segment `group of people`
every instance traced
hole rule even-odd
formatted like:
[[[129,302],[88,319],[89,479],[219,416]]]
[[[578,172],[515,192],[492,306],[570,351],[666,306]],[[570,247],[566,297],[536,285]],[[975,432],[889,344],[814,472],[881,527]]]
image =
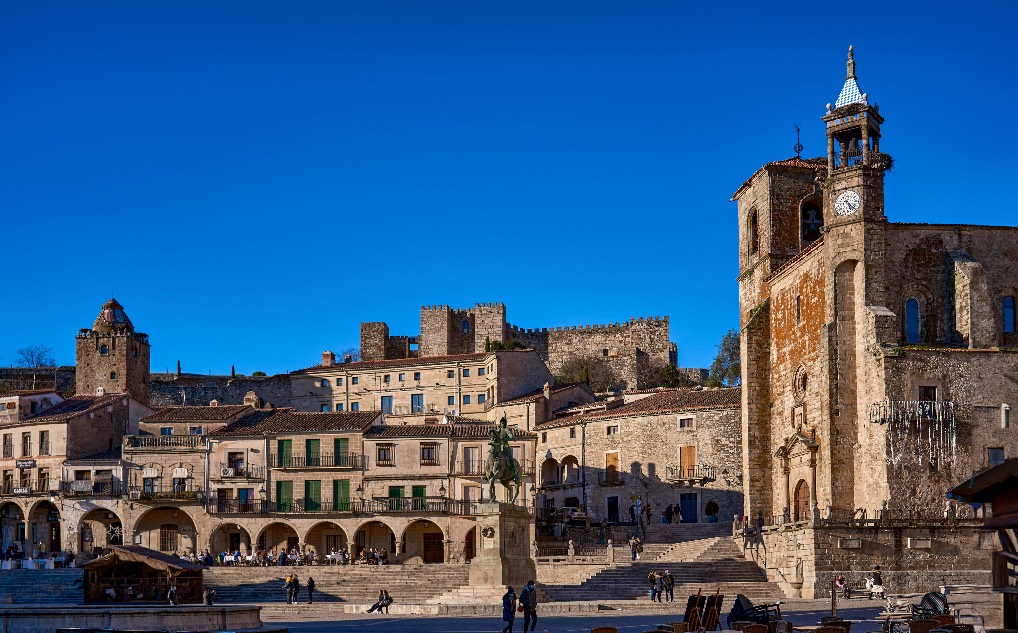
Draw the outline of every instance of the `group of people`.
[[[641,559],[644,546],[643,542],[639,536],[632,536],[629,540],[629,544],[631,551],[631,558],[633,562]]]
[[[523,633],[534,633],[537,621],[536,607],[537,603],[536,582],[530,579],[518,597],[512,586],[507,586],[507,590],[502,599],[503,613],[503,619],[506,623],[502,633],[512,633],[514,623],[517,613],[522,612],[524,616]]]
[[[650,600],[659,602],[674,602],[674,589],[675,581],[668,569],[662,572],[653,570],[648,573],[647,578],[650,584]]]
[[[299,593],[302,587],[297,573],[291,573],[286,578],[283,587],[286,591],[287,597],[287,604],[298,604]],[[315,582],[313,578],[309,576],[306,586],[308,597],[308,604],[313,604],[313,597],[315,589]]]
[[[869,599],[884,598],[886,593],[882,578],[882,574],[880,565],[875,565],[866,580],[866,590]],[[846,578],[843,574],[837,574],[834,579],[834,588],[836,593],[841,593],[845,599],[850,598],[851,590]]]
[[[358,564],[381,565],[388,564],[388,553],[386,549],[365,548],[361,548],[355,563]]]

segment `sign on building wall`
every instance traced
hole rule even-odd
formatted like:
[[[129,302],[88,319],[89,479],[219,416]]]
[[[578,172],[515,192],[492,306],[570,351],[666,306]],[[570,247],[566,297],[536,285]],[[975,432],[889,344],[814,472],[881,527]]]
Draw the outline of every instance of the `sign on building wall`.
[[[172,477],[176,479],[181,478],[189,478],[190,474],[187,468],[174,468]]]
[[[16,460],[16,468],[36,468],[37,461],[33,459],[29,460]]]

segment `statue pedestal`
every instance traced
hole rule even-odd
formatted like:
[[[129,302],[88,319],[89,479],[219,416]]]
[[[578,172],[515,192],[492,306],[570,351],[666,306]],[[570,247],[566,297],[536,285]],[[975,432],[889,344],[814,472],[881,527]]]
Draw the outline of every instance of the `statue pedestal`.
[[[523,508],[508,503],[481,503],[477,507],[475,538],[475,556],[470,563],[469,580],[471,587],[487,587],[504,589],[505,585],[512,585],[518,594],[528,580],[536,580],[536,565],[531,555],[531,545],[534,527],[531,515]]]

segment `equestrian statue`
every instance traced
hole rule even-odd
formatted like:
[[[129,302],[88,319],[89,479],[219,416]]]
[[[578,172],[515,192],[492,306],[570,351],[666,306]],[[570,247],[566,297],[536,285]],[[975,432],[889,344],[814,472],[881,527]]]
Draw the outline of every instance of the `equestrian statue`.
[[[499,424],[489,432],[489,452],[486,464],[484,478],[489,484],[489,501],[495,502],[495,484],[498,480],[509,492],[509,503],[515,503],[522,488],[521,466],[512,453],[510,442],[515,439],[513,434],[507,425],[507,419],[504,414]]]

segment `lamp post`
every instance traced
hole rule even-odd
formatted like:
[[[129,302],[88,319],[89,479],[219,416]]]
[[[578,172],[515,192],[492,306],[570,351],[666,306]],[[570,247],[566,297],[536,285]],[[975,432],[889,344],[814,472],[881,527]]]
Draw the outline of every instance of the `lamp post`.
[[[439,489],[439,494],[441,498],[442,508],[442,512],[448,512],[449,506],[447,496],[447,490],[443,482]]]
[[[363,485],[359,483],[358,487],[356,488],[356,492],[358,495],[360,505],[360,509],[363,513],[364,509],[364,495],[363,497],[364,490]]]

